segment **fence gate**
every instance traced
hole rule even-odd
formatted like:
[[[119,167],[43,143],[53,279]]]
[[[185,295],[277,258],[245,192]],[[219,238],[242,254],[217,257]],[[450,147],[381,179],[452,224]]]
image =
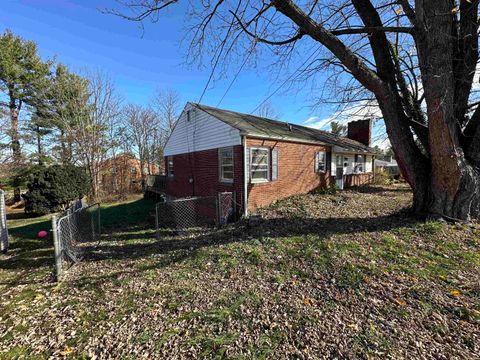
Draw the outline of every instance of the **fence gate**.
[[[78,202],[61,215],[57,215],[52,218],[52,224],[55,253],[55,259],[57,275],[57,280],[63,273],[63,263],[67,262],[71,264],[81,261],[89,250],[97,245],[100,238],[101,225],[100,212],[100,207],[99,203],[88,206],[83,206],[82,202]]]
[[[6,218],[5,192],[4,191],[0,189],[0,250],[2,253],[6,253],[8,249],[9,242],[7,225]]]
[[[217,220],[217,225],[222,226],[228,223],[237,220],[235,219],[236,213],[236,209],[235,192],[220,192],[218,194],[217,207],[218,211]]]

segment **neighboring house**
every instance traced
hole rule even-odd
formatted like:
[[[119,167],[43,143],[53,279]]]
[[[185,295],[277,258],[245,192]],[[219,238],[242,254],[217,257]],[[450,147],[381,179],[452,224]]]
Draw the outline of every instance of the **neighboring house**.
[[[102,191],[108,194],[115,193],[133,193],[142,191],[142,181],[140,160],[139,160],[132,154],[125,153],[116,156],[116,157],[108,159],[102,162],[101,167],[100,186]],[[159,170],[157,166],[150,164],[144,164],[144,174],[157,174]]]
[[[199,104],[187,103],[166,144],[164,151],[167,177],[167,194],[177,198],[195,196],[206,196],[225,191],[235,191],[237,202],[245,213],[270,204],[275,201],[296,194],[305,193],[320,187],[325,187],[335,183],[341,188],[369,183],[373,181],[374,175],[373,162],[375,151],[369,147],[372,129],[372,125],[370,120],[352,122],[348,124],[348,137],[340,137],[327,132],[293,124],[211,107]]]
[[[382,159],[375,159],[375,163],[374,161],[376,171],[377,170],[386,171],[391,175],[395,177],[399,176],[400,172],[397,161],[390,156],[388,157],[386,156]]]

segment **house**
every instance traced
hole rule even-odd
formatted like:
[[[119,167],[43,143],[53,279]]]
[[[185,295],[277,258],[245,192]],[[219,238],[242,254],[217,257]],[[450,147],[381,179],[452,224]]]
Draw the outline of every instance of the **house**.
[[[123,153],[105,160],[100,165],[100,187],[103,192],[107,194],[122,193],[134,193],[142,191],[142,185],[141,162],[133,154],[127,153]],[[158,166],[151,164],[144,164],[144,174],[156,174],[159,170]]]
[[[187,103],[166,143],[164,150],[167,179],[166,190],[167,194],[176,198],[213,195],[219,192],[235,191],[237,202],[244,214],[294,194],[306,193],[319,187],[326,187],[334,183],[341,188],[371,183],[374,178],[373,163],[375,152],[370,146],[372,127],[370,119],[348,123],[348,137],[335,136],[331,133],[298,125],[193,103]]]
[[[376,172],[377,171],[385,171],[395,178],[401,177],[400,176],[400,172],[397,161],[390,156],[386,156],[382,158],[384,159],[375,159],[374,164]]]

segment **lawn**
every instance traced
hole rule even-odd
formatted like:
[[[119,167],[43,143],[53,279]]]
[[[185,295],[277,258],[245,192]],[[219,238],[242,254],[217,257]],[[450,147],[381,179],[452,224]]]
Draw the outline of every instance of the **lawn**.
[[[102,212],[104,234],[100,245],[87,259],[67,271],[64,282],[52,283],[53,251],[50,240],[35,240],[35,234],[41,229],[49,229],[48,218],[10,220],[11,252],[0,260],[0,358],[164,358],[248,359],[385,358],[477,358],[480,351],[480,226],[425,222],[412,218],[407,210],[411,202],[411,192],[403,186],[385,188],[377,186],[340,192],[335,195],[303,195],[289,198],[261,211],[264,220],[254,226],[242,223],[210,233],[174,235],[166,231],[156,240],[152,214],[154,203],[141,199],[104,206]]]

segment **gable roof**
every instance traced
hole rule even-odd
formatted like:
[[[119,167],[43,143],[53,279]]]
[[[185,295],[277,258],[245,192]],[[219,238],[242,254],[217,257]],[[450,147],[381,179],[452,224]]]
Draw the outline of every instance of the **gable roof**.
[[[350,150],[354,152],[362,152],[372,154],[377,153],[374,149],[354,140],[324,131],[303,126],[252,115],[232,111],[208,106],[202,104],[192,103],[192,105],[225,123],[241,131],[242,135],[247,135],[255,137],[305,142],[338,146],[346,150]]]

